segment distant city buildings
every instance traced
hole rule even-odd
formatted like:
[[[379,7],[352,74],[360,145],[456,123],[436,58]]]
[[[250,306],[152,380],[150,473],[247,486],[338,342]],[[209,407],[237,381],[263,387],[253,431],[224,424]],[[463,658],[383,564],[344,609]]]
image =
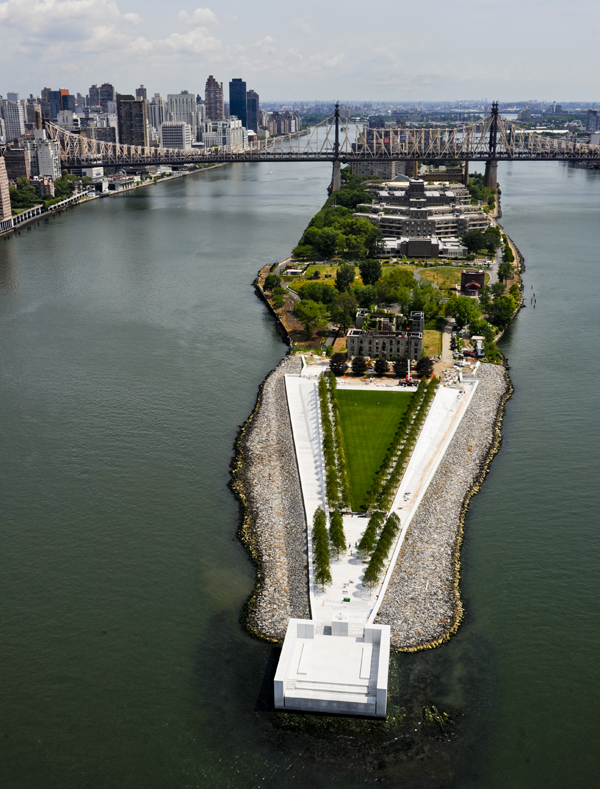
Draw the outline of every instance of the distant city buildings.
[[[182,121],[164,121],[160,128],[160,139],[161,147],[167,148],[187,150],[191,149],[192,139],[192,133],[190,125]]]
[[[150,122],[154,129],[158,132],[161,126],[168,118],[167,104],[163,96],[159,93],[155,93],[151,100],[149,107],[150,115]]]
[[[61,177],[61,167],[60,148],[58,143],[52,140],[47,139],[46,131],[41,129],[34,130],[34,139],[25,141],[25,146],[28,154],[31,177],[40,177],[55,180]]]
[[[10,181],[15,181],[19,178],[25,178],[29,179],[31,175],[29,152],[26,147],[20,147],[14,146],[6,149],[4,153],[4,158],[7,174]]]
[[[141,99],[145,101],[147,100],[147,91],[144,85],[140,85],[140,87],[135,90],[135,95],[137,99]]]
[[[300,132],[301,122],[299,113],[287,111],[281,113],[278,111],[273,111],[268,117],[268,131],[271,136]]]
[[[168,94],[167,99],[167,104],[168,120],[173,121],[186,123],[190,126],[192,134],[192,139],[196,141],[198,129],[202,122],[202,109],[203,105],[198,105],[196,101],[196,95],[185,90],[178,94]]]
[[[253,131],[258,134],[260,123],[260,113],[259,96],[257,92],[253,90],[249,90],[246,97],[247,117],[247,121],[246,128]]]
[[[0,156],[0,223],[10,219],[12,216],[9,187],[9,180],[4,157]],[[0,225],[0,229],[3,229]]]
[[[598,110],[592,109],[588,109],[586,119],[586,131],[590,132],[594,132],[598,130]]]
[[[117,97],[117,109],[119,140],[122,144],[137,146],[148,147],[149,142],[148,125],[147,104],[144,100],[136,99],[131,95],[123,95],[119,94]]]
[[[205,86],[205,105],[206,119],[215,121],[224,120],[225,116],[224,111],[223,83],[219,83],[211,74],[207,80]]]
[[[247,101],[246,82],[239,78],[233,78],[229,84],[229,110],[230,116],[234,116],[240,120],[243,127],[248,128],[247,123]]]
[[[205,121],[203,125],[202,140],[205,147],[221,146],[226,152],[241,150],[245,143],[246,139],[241,120],[234,118],[221,121]]]
[[[114,86],[109,83],[103,83],[99,89],[99,102],[105,113],[115,114],[117,108],[113,108],[110,106],[116,103],[116,92]]]
[[[1,111],[5,126],[5,136],[7,141],[11,141],[20,138],[25,132],[25,113],[23,105],[19,100],[13,101],[4,99],[1,103]]]

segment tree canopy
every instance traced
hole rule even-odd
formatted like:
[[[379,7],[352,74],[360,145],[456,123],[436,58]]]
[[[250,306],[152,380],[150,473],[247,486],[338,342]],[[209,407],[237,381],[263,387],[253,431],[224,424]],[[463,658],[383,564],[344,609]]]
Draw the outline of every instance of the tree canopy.
[[[347,359],[344,353],[337,352],[333,354],[330,360],[330,365],[329,370],[336,376],[340,376],[344,375],[347,369]]]
[[[359,266],[360,275],[365,286],[374,285],[380,278],[382,274],[382,266],[380,260],[371,259],[362,261]]]
[[[353,296],[346,292],[339,295],[331,307],[331,320],[339,325],[345,332],[349,327],[354,325],[357,308],[357,301]]]
[[[350,264],[343,264],[338,267],[336,274],[336,288],[341,293],[349,289],[354,282],[355,276],[355,267]]]
[[[303,284],[298,288],[298,294],[302,300],[309,300],[328,305],[332,304],[338,296],[338,290],[331,284],[325,282],[315,281],[311,281]]]
[[[310,300],[302,300],[297,305],[294,311],[300,322],[304,327],[307,336],[309,337],[316,328],[321,328],[326,325],[327,319],[327,314],[325,306],[314,301]]]
[[[468,296],[453,296],[448,301],[445,309],[446,315],[450,316],[454,318],[458,327],[462,328],[480,315],[480,310],[476,302]]]
[[[366,373],[367,369],[367,364],[364,356],[360,355],[359,356],[355,356],[352,362],[352,372],[357,376],[362,376]]]

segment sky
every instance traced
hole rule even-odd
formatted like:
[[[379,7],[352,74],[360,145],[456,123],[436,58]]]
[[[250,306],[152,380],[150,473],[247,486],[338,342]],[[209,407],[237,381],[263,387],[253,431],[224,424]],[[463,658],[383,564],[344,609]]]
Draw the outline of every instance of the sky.
[[[271,0],[222,0],[205,7],[181,0],[0,0],[0,93],[40,94],[42,87],[64,88],[85,94],[92,83],[112,82],[119,93],[130,93],[143,82],[149,92],[176,93],[184,89],[202,94],[208,74],[225,83],[240,76],[266,101],[302,100],[411,101],[490,100],[600,101],[597,46],[600,29],[600,3],[596,0],[430,0],[423,2],[400,0],[305,0],[294,4]]]

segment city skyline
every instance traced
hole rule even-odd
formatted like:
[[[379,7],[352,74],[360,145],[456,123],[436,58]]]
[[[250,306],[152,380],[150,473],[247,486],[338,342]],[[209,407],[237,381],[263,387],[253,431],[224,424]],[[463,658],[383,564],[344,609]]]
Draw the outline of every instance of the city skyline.
[[[593,39],[596,10],[588,0],[579,0],[567,8],[558,2],[495,0],[433,0],[428,7],[428,25],[424,25],[422,12],[417,6],[383,0],[375,14],[365,16],[363,5],[350,0],[341,19],[335,7],[309,1],[299,8],[288,9],[262,2],[248,6],[229,0],[205,9],[184,0],[170,9],[152,0],[8,0],[0,5],[0,23],[4,41],[0,61],[5,89],[26,94],[40,90],[40,73],[45,84],[78,85],[74,91],[103,79],[127,94],[142,83],[148,87],[148,94],[172,92],[174,85],[187,84],[199,94],[209,73],[225,85],[236,76],[257,88],[264,102],[289,100],[322,101],[335,98],[380,101],[440,101],[476,99],[523,100],[532,96],[548,101],[595,101],[596,86]],[[579,19],[586,18],[593,23],[582,28]]]

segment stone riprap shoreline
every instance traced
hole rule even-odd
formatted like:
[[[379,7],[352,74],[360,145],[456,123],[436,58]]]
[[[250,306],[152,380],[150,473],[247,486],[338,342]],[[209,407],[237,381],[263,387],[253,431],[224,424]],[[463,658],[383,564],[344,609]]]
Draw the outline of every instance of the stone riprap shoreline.
[[[477,375],[479,382],[476,392],[421,503],[409,528],[376,621],[392,627],[392,646],[398,650],[413,651],[439,645],[457,630],[462,618],[462,605],[459,594],[460,554],[464,519],[470,497],[478,490],[500,441],[500,425],[504,404],[512,389],[506,370],[501,366],[486,364],[480,366]]]
[[[242,428],[238,437],[231,486],[242,506],[241,538],[256,563],[258,570],[257,586],[246,607],[244,619],[246,627],[254,633],[269,640],[280,641],[284,640],[289,618],[310,618],[307,545],[305,516],[285,389],[284,375],[301,373],[302,363],[299,357],[287,356],[264,381],[253,413]]]
[[[479,385],[465,414],[409,528],[376,622],[392,626],[392,647],[403,652],[438,646],[457,630],[463,616],[459,593],[460,551],[464,518],[470,497],[478,490],[500,441],[500,423],[504,404],[512,390],[506,370],[501,366],[483,364],[478,371]],[[301,372],[301,360],[288,355],[263,383],[254,411],[239,433],[233,469],[232,489],[241,502],[243,515],[239,534],[258,567],[257,586],[246,607],[244,619],[246,627],[256,635],[272,641],[283,641],[289,617],[310,618],[306,523],[284,383],[284,374]]]

